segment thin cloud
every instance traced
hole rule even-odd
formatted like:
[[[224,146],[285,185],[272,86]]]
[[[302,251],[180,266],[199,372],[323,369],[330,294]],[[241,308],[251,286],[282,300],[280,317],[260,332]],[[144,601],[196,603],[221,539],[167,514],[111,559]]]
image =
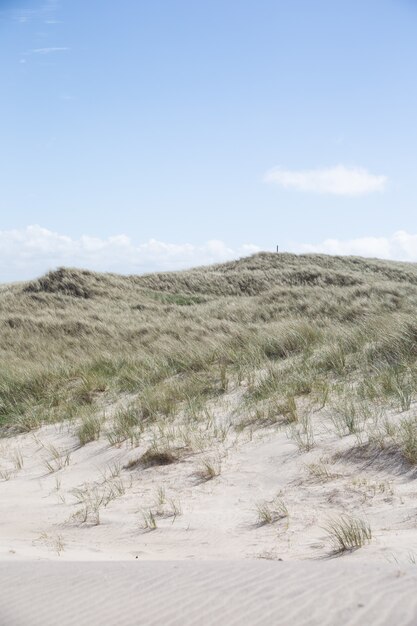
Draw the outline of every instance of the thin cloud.
[[[183,269],[188,267],[225,261],[257,252],[259,248],[251,243],[236,247],[229,247],[223,241],[211,240],[201,245],[168,243],[152,239],[136,246],[127,235],[118,235],[106,238],[93,237],[84,235],[77,239],[48,230],[36,225],[19,230],[0,231],[0,282],[22,280],[42,274],[50,269],[61,265],[85,268],[100,271],[111,271],[123,273],[137,273]]]
[[[344,256],[349,255],[390,259],[402,261],[417,262],[417,234],[410,234],[402,229],[387,237],[376,237],[372,236],[350,239],[327,239],[318,244],[296,244],[292,247],[294,251],[304,253],[319,253]]]
[[[41,48],[33,49],[31,52],[34,54],[40,54],[45,55],[57,52],[61,52],[68,51],[71,49],[67,47],[44,47],[46,48]]]
[[[45,23],[58,23],[54,16],[60,7],[60,3],[55,0],[48,0],[47,2],[37,8],[33,9],[23,8],[12,13],[12,18],[22,24],[24,24],[35,21],[41,20]],[[13,5],[13,2],[9,3]]]
[[[292,189],[300,191],[345,196],[358,196],[376,192],[380,192],[384,191],[387,181],[386,176],[370,174],[365,168],[349,167],[342,165],[336,166],[322,169],[308,170],[287,170],[277,167],[270,170],[264,175],[264,182],[268,183],[275,184],[285,189]]]

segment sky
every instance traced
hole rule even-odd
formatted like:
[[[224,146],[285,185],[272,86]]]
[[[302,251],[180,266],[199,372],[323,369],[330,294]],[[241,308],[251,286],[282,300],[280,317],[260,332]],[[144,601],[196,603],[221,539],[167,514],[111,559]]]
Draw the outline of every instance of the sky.
[[[130,0],[0,0],[0,139],[0,282],[29,279],[61,265],[127,273],[177,269],[226,260],[265,250],[349,254],[417,261],[417,0]]]

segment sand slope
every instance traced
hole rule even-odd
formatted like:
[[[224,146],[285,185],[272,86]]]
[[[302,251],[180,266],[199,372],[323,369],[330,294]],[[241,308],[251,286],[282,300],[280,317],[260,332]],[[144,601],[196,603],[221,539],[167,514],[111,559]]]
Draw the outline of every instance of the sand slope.
[[[352,560],[373,560],[406,564],[414,562],[417,557],[414,468],[404,466],[398,457],[389,452],[361,448],[354,436],[337,438],[323,416],[315,416],[315,446],[308,452],[300,452],[285,428],[273,427],[237,434],[233,431],[221,442],[209,438],[208,450],[186,454],[176,463],[157,467],[125,469],[126,462],[139,457],[150,444],[145,440],[133,448],[128,444],[110,446],[105,436],[82,447],[78,446],[73,423],[45,426],[35,432],[3,439],[0,448],[0,559],[116,560],[237,559],[247,558],[320,559],[329,557],[331,548],[324,528],[329,519],[348,512],[367,520],[372,527],[372,543],[345,558]],[[259,501],[270,501],[278,494],[285,503],[289,516],[272,524],[258,525],[256,508]],[[79,501],[79,493],[93,501],[110,492],[114,495],[99,506],[99,519],[83,519],[83,505]],[[206,482],[197,477],[202,460],[208,457],[220,461],[221,474]],[[151,532],[144,527],[144,516],[150,511],[154,511],[157,528]],[[328,476],[315,476],[311,469],[318,465]],[[220,415],[226,420],[228,416],[226,405]]]
[[[354,436],[337,438],[324,415],[314,415],[315,442],[311,451],[300,451],[286,428],[272,427],[238,433],[232,429],[220,439],[205,431],[207,449],[188,451],[176,462],[166,466],[125,468],[128,462],[141,456],[150,444],[146,437],[136,446],[126,443],[112,447],[105,435],[80,448],[75,433],[76,423],[44,426],[37,431],[1,440],[0,452],[0,625],[7,626],[173,624],[306,624],[310,625],[365,624],[417,624],[417,558],[415,470],[390,450],[376,451],[360,445]],[[370,545],[335,558],[325,528],[327,520],[348,512],[368,521],[373,531]],[[271,501],[278,494],[286,504],[288,516],[266,525],[258,524],[256,502]],[[76,493],[101,498],[110,492],[114,495],[99,506],[99,518],[82,517],[83,507]],[[220,461],[220,474],[205,482],[198,477],[198,467],[207,455]],[[236,401],[231,393],[214,412],[225,425],[231,419]],[[144,512],[155,512],[156,529],[144,528]],[[329,474],[316,476],[316,465]]]

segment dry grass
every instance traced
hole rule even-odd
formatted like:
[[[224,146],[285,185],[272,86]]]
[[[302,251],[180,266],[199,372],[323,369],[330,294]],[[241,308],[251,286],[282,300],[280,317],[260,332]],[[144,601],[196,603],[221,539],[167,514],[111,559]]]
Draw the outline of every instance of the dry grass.
[[[332,465],[324,459],[320,459],[318,462],[307,464],[307,469],[310,476],[313,480],[322,483],[334,480],[341,477],[342,475],[333,469]]]
[[[256,507],[257,519],[257,524],[260,526],[272,524],[284,518],[288,518],[288,510],[284,501],[280,495],[278,495],[270,501],[265,500],[257,503]]]
[[[155,504],[151,507],[141,510],[142,522],[141,526],[142,530],[149,531],[156,530],[158,526],[158,519],[171,519],[171,523],[173,524],[177,518],[182,515],[182,509],[180,501],[177,499],[167,497],[163,487],[159,487],[156,493]]]
[[[67,450],[61,450],[57,449],[54,445],[50,444],[42,447],[49,453],[49,458],[44,458],[44,463],[45,467],[49,473],[53,473],[62,469],[66,467],[70,464],[71,453]]]
[[[344,515],[339,518],[330,521],[325,528],[333,549],[335,553],[341,553],[354,550],[362,547],[371,541],[372,537],[371,529],[368,523],[361,519],[356,518],[349,515]]]
[[[127,484],[123,479],[118,476],[115,477],[104,475],[102,482],[86,483],[79,487],[72,490],[72,494],[78,507],[71,519],[79,524],[100,525],[100,516],[101,510],[109,505],[109,503],[125,494],[127,488],[131,487],[131,483]]]
[[[200,461],[197,469],[195,473],[196,477],[202,482],[206,482],[220,476],[222,470],[221,459],[217,456],[212,456],[208,457],[205,457]]]

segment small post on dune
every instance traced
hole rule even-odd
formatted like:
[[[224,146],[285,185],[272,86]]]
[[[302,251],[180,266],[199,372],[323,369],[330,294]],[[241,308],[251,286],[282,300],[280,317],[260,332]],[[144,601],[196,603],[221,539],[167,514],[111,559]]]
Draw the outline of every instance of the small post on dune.
[[[277,244],[276,248],[276,252],[279,253],[279,247]]]

